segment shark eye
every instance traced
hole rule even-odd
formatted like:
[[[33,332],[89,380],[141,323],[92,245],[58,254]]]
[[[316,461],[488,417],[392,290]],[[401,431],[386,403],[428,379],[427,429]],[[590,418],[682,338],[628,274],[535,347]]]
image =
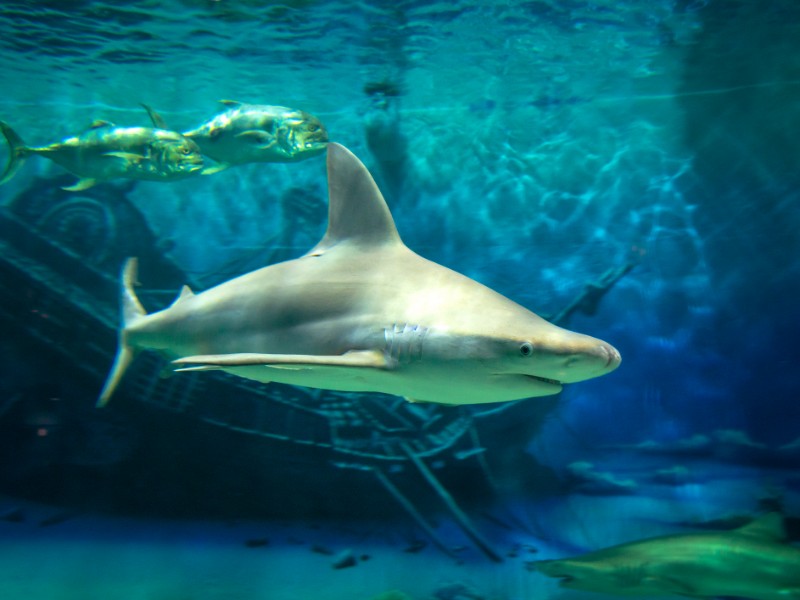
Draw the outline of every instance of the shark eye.
[[[520,354],[523,356],[530,356],[533,352],[533,345],[529,342],[525,342],[520,345]]]

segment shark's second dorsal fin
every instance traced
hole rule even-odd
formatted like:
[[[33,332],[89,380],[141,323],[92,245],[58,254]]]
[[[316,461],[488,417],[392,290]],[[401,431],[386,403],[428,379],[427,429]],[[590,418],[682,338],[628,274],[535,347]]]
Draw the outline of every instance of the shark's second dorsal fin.
[[[783,516],[778,512],[770,512],[759,517],[747,524],[734,530],[739,534],[743,534],[761,538],[773,541],[784,541],[787,536],[784,524]]]
[[[339,244],[346,242],[364,246],[377,246],[402,244],[393,219],[386,202],[369,172],[357,157],[344,147],[336,143],[328,143],[327,162],[329,200],[329,219],[327,231],[319,244],[310,251],[308,255],[319,255]]]
[[[175,305],[189,297],[193,297],[195,295],[191,289],[188,285],[184,285],[181,289],[179,294],[171,306]]]

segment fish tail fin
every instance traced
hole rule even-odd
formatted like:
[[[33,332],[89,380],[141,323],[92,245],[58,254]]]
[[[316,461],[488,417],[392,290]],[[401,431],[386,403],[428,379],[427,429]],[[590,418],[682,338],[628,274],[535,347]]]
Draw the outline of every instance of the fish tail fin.
[[[0,121],[0,130],[5,138],[9,146],[9,159],[7,165],[0,178],[0,185],[4,184],[12,178],[23,164],[26,157],[30,154],[31,150],[24,142],[18,134],[4,121]]]
[[[147,314],[136,295],[133,288],[136,282],[139,261],[135,258],[129,258],[125,263],[122,272],[120,286],[120,296],[122,323],[120,333],[116,358],[95,406],[102,407],[108,403],[127,369],[133,361],[137,349],[128,343],[128,329]]]

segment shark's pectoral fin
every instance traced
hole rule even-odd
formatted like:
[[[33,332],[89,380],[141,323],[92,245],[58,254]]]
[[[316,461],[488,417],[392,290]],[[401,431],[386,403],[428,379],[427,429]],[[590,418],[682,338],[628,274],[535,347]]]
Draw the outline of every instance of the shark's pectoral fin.
[[[238,374],[242,374],[239,370],[244,369],[250,372],[247,376],[262,382],[276,381],[306,385],[313,381],[324,381],[327,388],[332,381],[341,382],[362,381],[377,370],[391,369],[391,364],[382,352],[374,351],[352,351],[339,355],[299,355],[243,353],[219,355],[208,355],[184,357],[172,362],[181,367],[177,371],[191,371],[224,370]]]
[[[241,353],[216,355],[203,355],[184,357],[172,362],[178,365],[192,365],[178,370],[202,370],[260,366],[284,369],[312,369],[316,367],[336,367],[386,369],[390,368],[390,364],[382,352],[375,350],[366,350],[362,351],[350,351],[340,355],[306,355]]]

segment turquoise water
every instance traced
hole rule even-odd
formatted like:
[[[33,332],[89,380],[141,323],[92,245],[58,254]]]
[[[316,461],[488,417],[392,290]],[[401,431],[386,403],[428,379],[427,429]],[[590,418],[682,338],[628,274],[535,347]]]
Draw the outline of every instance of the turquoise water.
[[[373,394],[339,395],[197,374],[159,378],[164,362],[144,353],[106,411],[93,408],[115,350],[117,314],[115,282],[125,256],[141,256],[142,301],[151,312],[171,304],[184,282],[199,291],[261,266],[303,255],[325,231],[327,194],[324,156],[293,163],[254,163],[169,183],[115,179],[82,192],[62,192],[77,179],[52,161],[33,155],[0,190],[2,260],[0,380],[0,596],[12,598],[371,598],[393,589],[415,598],[590,598],[588,593],[565,590],[526,564],[685,529],[688,524],[722,528],[776,506],[786,515],[790,540],[797,540],[800,415],[797,400],[799,263],[800,8],[787,1],[514,2],[266,2],[242,0],[105,3],[73,0],[62,2],[5,2],[0,12],[0,117],[30,146],[44,146],[78,134],[97,119],[128,127],[150,125],[144,102],[178,131],[192,130],[224,110],[219,99],[296,108],[319,117],[331,138],[359,156],[381,187],[405,244],[420,254],[489,286],[538,314],[552,319],[612,270],[629,267],[596,304],[572,312],[564,326],[613,343],[624,359],[614,374],[567,386],[559,396],[448,410]],[[477,532],[477,540],[407,455],[383,455],[402,446],[410,443]],[[376,465],[430,527],[428,532],[374,471]],[[338,553],[353,550],[355,567],[331,569]],[[9,159],[9,146],[0,143],[0,165]]]

